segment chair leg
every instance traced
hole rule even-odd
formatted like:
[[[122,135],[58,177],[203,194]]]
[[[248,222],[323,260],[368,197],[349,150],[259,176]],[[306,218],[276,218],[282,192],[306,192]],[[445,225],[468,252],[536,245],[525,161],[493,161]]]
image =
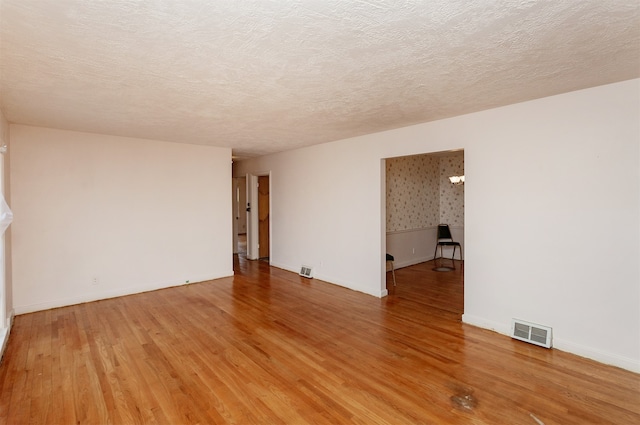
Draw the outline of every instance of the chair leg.
[[[393,261],[389,260],[387,260],[387,266],[386,270],[388,274],[388,267],[390,262],[392,275],[393,278],[394,286],[396,286],[395,270],[394,263]]]
[[[453,247],[452,262],[452,268],[455,269],[455,257],[456,247],[458,246],[454,245]]]

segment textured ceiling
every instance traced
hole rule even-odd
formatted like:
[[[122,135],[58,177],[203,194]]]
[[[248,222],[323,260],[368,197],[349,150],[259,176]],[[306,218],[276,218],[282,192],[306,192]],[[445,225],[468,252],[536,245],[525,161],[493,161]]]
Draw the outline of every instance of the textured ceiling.
[[[73,130],[208,145],[232,147],[236,156],[255,156],[395,128],[640,76],[640,2],[632,0],[453,0],[412,1],[340,0],[181,0],[132,1],[128,0],[0,0],[0,107],[10,122]]]

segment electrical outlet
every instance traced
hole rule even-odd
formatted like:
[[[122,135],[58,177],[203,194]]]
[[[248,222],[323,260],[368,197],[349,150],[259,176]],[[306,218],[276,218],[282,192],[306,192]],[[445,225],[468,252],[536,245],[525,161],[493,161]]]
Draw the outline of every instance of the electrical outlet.
[[[415,248],[412,249],[412,254],[415,254]]]
[[[99,284],[99,280],[98,277],[93,277],[91,281],[92,285],[97,285]]]

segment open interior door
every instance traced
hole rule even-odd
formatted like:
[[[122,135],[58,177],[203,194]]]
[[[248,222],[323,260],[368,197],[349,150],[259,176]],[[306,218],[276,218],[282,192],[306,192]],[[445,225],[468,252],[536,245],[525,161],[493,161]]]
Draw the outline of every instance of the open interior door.
[[[269,218],[269,190],[269,176],[258,176],[258,226],[259,238],[258,255],[260,259],[269,259],[270,253],[270,246],[269,248],[270,241]]]

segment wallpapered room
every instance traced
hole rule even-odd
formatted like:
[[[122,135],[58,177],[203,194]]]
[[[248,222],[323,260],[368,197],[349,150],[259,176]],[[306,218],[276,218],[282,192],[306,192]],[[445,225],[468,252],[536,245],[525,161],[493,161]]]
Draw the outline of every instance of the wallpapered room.
[[[432,302],[431,307],[463,314],[464,261],[464,152],[460,150],[392,158],[386,159],[386,228],[387,250],[387,289],[398,296],[404,294],[411,299],[411,292],[433,291],[432,298],[443,302]],[[444,224],[451,235],[437,233]]]

